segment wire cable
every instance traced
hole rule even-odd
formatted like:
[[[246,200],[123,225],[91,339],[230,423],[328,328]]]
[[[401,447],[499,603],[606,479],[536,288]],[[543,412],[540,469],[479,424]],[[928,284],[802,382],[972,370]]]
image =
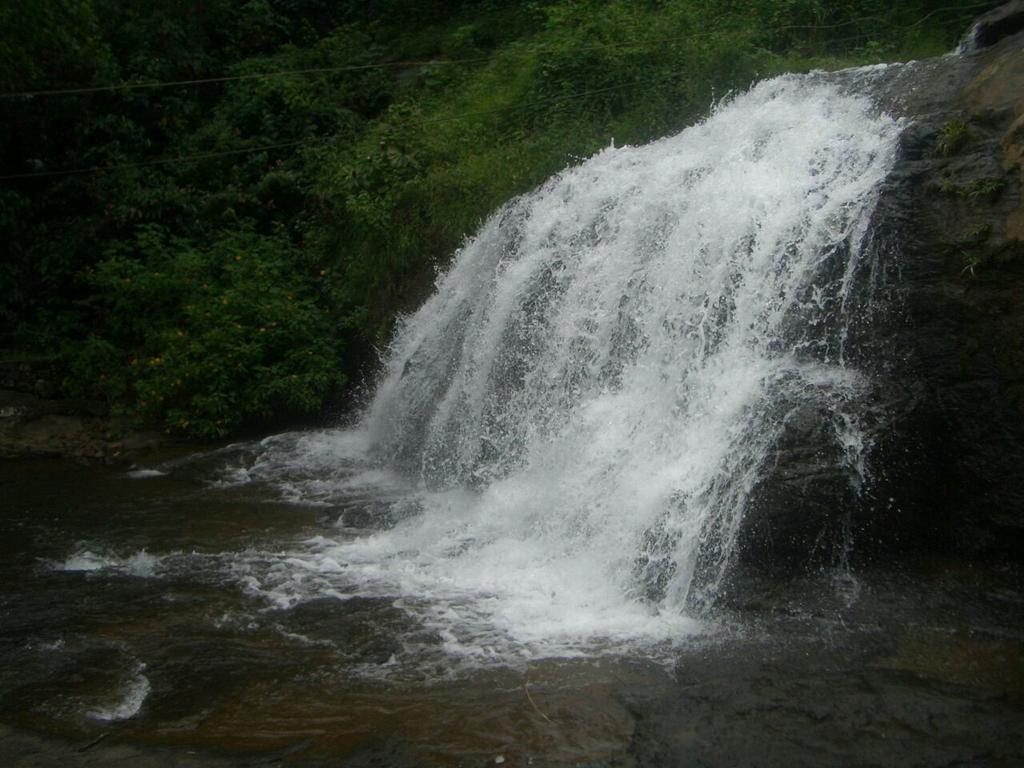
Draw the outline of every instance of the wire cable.
[[[337,134],[329,135],[236,149],[176,156],[143,161],[74,168],[0,175],[0,181],[64,176],[190,162],[221,157],[241,155],[294,147],[321,144],[337,138]],[[499,113],[515,109],[529,109],[588,97],[625,88],[651,86],[677,76],[682,72],[676,71],[654,78],[617,84],[602,88],[505,105],[499,107],[413,121],[407,124],[415,127],[462,120],[469,118]]]
[[[155,89],[215,84],[299,75],[328,74],[364,71],[386,68],[408,68],[432,65],[464,65],[490,62],[493,56],[457,59],[403,60],[331,67],[322,67],[167,81],[128,82],[117,84],[68,88],[30,90],[0,93],[0,99],[34,98],[52,96],[83,95],[106,92],[121,92],[145,89]],[[573,47],[575,51],[596,50],[654,46],[705,38],[719,34],[717,30],[665,38],[652,38],[643,40],[599,43]],[[783,25],[765,30],[774,32],[804,30],[819,30],[836,29],[869,21],[876,21],[884,17],[874,15],[823,25]],[[911,24],[896,28],[907,30],[916,28],[935,15],[949,11],[965,12],[993,6],[991,1],[964,6],[949,6],[934,10]],[[526,56],[557,48],[558,44],[511,47],[502,55]]]
[[[338,135],[328,135],[242,148],[175,156],[141,161],[47,171],[26,172],[0,175],[0,181],[48,178],[192,162],[223,157],[244,155],[289,148],[327,143]],[[481,110],[411,122],[412,127],[454,121],[503,112],[518,108],[528,110],[548,104],[572,100],[639,85],[662,81],[683,73],[675,72],[647,81],[636,81],[565,95],[506,105],[487,110]],[[412,65],[417,62],[391,62],[379,64],[337,68],[321,68],[184,81],[100,87],[88,89],[69,89],[58,91],[27,92],[23,94],[4,94],[0,96],[83,93],[132,87],[164,87],[276,76],[284,74],[298,74],[321,73],[375,68],[381,66]],[[782,26],[774,30],[838,28],[876,17],[864,17],[823,26]],[[917,27],[930,17],[940,12],[952,10],[964,11],[979,7],[989,7],[991,2],[968,6],[936,9],[904,29]],[[650,41],[590,47],[614,47],[640,45],[651,45]],[[490,61],[490,58],[459,60],[444,60],[449,63]],[[835,43],[864,39],[864,34],[831,41]],[[442,63],[438,60],[433,62],[418,62],[419,64]],[[668,40],[693,39],[689,38],[668,38]],[[704,36],[712,35],[718,32],[707,32]]]

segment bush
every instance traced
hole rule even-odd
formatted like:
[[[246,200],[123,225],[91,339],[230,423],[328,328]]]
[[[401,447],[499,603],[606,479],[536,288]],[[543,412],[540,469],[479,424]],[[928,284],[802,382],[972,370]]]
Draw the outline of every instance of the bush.
[[[157,421],[169,429],[200,438],[223,437],[243,424],[281,413],[311,413],[320,408],[325,397],[344,383],[339,343],[328,308],[319,305],[325,275],[303,268],[301,254],[285,235],[261,235],[245,230],[226,233],[205,249],[174,238],[156,227],[143,228],[134,242],[113,246],[89,277],[97,293],[101,316],[109,319],[105,336],[94,335],[70,354],[70,367],[76,379],[95,382],[110,381],[116,371],[127,370],[126,383],[99,389],[110,398],[131,392],[133,412],[144,421]],[[116,350],[132,350],[120,366]]]

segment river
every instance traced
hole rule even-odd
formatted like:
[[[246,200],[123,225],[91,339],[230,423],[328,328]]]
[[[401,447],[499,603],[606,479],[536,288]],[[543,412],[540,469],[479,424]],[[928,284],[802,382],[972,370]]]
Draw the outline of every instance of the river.
[[[360,491],[315,505],[287,501],[279,485],[224,481],[258,462],[262,447],[257,442],[195,456],[150,460],[147,472],[44,461],[0,464],[4,510],[0,533],[0,639],[4,661],[0,683],[0,720],[15,729],[2,732],[0,755],[7,765],[105,764],[103,750],[126,749],[136,765],[249,764],[277,759],[295,765],[739,765],[933,765],[937,764],[1010,765],[1024,759],[1020,723],[1024,708],[1024,598],[1019,570],[1006,564],[916,560],[895,568],[877,564],[855,573],[821,572],[761,585],[679,641],[644,648],[610,640],[573,652],[482,645],[472,654],[438,627],[436,613],[398,595],[361,595],[340,576],[324,597],[281,602],[265,586],[285,561],[301,562],[322,538],[358,537],[388,522],[381,513],[390,507]],[[25,732],[49,734],[26,747]]]

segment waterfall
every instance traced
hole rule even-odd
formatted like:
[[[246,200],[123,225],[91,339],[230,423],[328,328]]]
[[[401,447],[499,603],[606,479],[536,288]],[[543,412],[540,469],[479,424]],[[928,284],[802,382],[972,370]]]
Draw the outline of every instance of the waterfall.
[[[526,642],[556,639],[663,637],[677,633],[716,589],[734,554],[737,531],[793,405],[808,402],[834,417],[836,444],[858,474],[864,472],[857,404],[871,381],[849,365],[846,328],[864,304],[853,299],[869,262],[870,222],[880,187],[895,159],[900,125],[863,94],[884,67],[830,75],[782,76],[718,105],[704,122],[646,146],[609,148],[504,206],[460,249],[423,308],[402,321],[386,358],[386,369],[359,431],[377,467],[389,467],[412,483],[392,506],[393,527],[352,541],[315,541],[321,567],[408,598],[444,632],[467,627],[466,637],[496,634]]]

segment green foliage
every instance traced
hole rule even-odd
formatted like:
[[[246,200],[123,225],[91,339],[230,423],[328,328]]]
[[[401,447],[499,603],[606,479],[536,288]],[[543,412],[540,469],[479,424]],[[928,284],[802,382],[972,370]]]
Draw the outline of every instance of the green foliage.
[[[964,232],[963,239],[969,242],[985,241],[991,233],[991,226],[987,223],[979,223],[969,228]]]
[[[1024,262],[1024,243],[1018,240],[1011,240],[996,244],[986,242],[987,234],[966,247],[959,250],[963,266],[961,274],[968,275],[972,278],[976,277],[981,269],[995,266],[1003,267]]]
[[[83,339],[68,343],[62,354],[65,364],[64,393],[75,398],[100,398],[111,404],[118,405],[130,395],[130,370],[125,364],[126,352],[106,339],[91,334]]]
[[[1004,177],[988,177],[970,181],[961,187],[959,194],[968,198],[997,196],[1008,184],[1008,180]]]
[[[314,299],[325,276],[303,268],[301,256],[285,235],[261,235],[245,230],[227,233],[203,251],[156,228],[142,228],[134,243],[116,243],[89,276],[103,317],[108,319],[105,338],[94,334],[69,352],[71,380],[100,382],[96,388],[114,402],[133,396],[133,411],[145,419],[199,437],[220,437],[248,422],[281,413],[313,413],[321,406],[324,397],[343,383],[338,345],[333,340],[331,313]]]
[[[935,141],[935,150],[937,154],[948,157],[958,152],[967,142],[970,136],[970,131],[965,121],[958,119],[953,119],[946,123],[940,130]]]
[[[639,143],[676,131],[704,114],[712,102],[777,72],[924,56],[948,51],[978,9],[974,3],[791,0],[709,3],[702,0],[533,0],[521,4],[486,0],[157,0],[143,5],[102,0],[29,0],[0,9],[0,91],[115,85],[113,90],[57,96],[1,97],[0,174],[35,173],[98,166],[105,171],[0,182],[0,235],[7,251],[0,267],[0,346],[65,351],[68,393],[106,399],[127,417],[202,437],[216,437],[276,413],[314,412],[364,370],[397,313],[411,309],[431,284],[435,264],[446,257],[502,202],[611,143]],[[982,181],[949,191],[968,197],[998,193],[998,180]],[[122,84],[226,78],[214,83],[128,89]],[[940,141],[953,152],[959,136],[952,128]]]
[[[5,92],[90,81],[115,75],[116,67],[108,47],[102,39],[98,9],[90,0],[37,0],[36,2],[6,3],[0,6],[0,89]]]
[[[940,190],[944,193],[967,199],[998,196],[1008,184],[1007,178],[1002,176],[996,176],[973,179],[964,183],[960,183],[949,177],[945,178],[940,186]]]

